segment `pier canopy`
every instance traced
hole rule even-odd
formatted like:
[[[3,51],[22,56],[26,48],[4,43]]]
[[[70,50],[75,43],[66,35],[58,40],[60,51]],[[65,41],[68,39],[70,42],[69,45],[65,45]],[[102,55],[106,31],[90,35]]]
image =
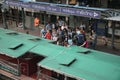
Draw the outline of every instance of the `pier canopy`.
[[[25,1],[21,0],[20,1],[6,0],[5,3],[7,5],[19,7],[30,9],[35,10],[45,11],[47,12],[58,13],[71,15],[78,16],[93,18],[97,19],[101,19],[106,17],[110,17],[111,16],[110,12],[113,10],[106,8],[96,8],[90,7],[78,6],[63,4],[58,4],[43,2],[36,2],[29,0]]]

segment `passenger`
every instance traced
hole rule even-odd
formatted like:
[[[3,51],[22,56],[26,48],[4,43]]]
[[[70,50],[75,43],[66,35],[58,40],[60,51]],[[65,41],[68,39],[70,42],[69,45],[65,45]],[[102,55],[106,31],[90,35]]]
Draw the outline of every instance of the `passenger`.
[[[68,45],[72,46],[73,45],[72,36],[70,35],[68,35]]]
[[[108,40],[107,38],[108,34],[108,26],[105,26],[105,32],[103,36],[102,37],[103,41],[105,46],[107,46]]]
[[[70,35],[72,39],[72,30],[71,28],[70,28],[68,28],[68,35]]]
[[[55,27],[56,30],[58,30],[59,26],[58,22],[56,22]]]
[[[80,32],[85,35],[85,31],[84,28],[80,28]]]
[[[85,24],[82,23],[84,22],[81,22],[80,27],[81,29],[85,29],[86,28]]]
[[[97,40],[97,35],[95,31],[96,30],[92,30],[92,35],[90,37],[91,41],[92,39],[91,43],[92,49],[95,49],[96,48]]]
[[[61,27],[61,31],[62,30],[66,29],[67,31],[68,27],[66,24],[67,23],[63,23]]]
[[[65,46],[64,45],[64,41],[63,43],[64,39],[63,36],[59,35],[57,41],[57,45]]]
[[[59,27],[61,27],[64,22],[60,17],[57,22],[58,22]]]
[[[102,36],[103,41],[105,46],[107,46],[108,40],[106,36]]]
[[[46,38],[45,37],[46,32],[47,32],[45,27],[43,27],[40,32],[42,34],[40,35],[42,38]]]
[[[72,30],[72,39],[75,40],[77,33],[76,35],[76,31],[74,27]]]
[[[67,41],[64,41],[64,47],[69,47],[70,46]]]
[[[85,35],[81,33],[81,30],[80,32],[79,28],[76,29],[77,37],[76,35],[77,39],[77,46],[80,46],[84,43],[85,39],[84,40],[85,36],[84,38]]]
[[[52,32],[52,40],[57,41],[58,35],[56,29],[53,29]]]
[[[81,46],[82,47],[88,48],[88,42],[86,38],[86,36],[84,36],[85,41],[84,42]]]
[[[62,35],[62,31],[60,27],[59,27],[57,31],[58,34],[61,35]]]
[[[63,31],[64,35],[64,37],[65,39],[63,40],[68,42],[68,33],[67,29],[64,29]]]
[[[46,26],[46,30],[49,30],[52,35],[52,26],[50,22],[48,22]]]
[[[52,36],[49,30],[48,29],[46,35],[45,33],[45,38],[51,40],[52,38]]]
[[[34,20],[34,26],[37,27],[39,26],[40,22],[39,18],[37,16]]]

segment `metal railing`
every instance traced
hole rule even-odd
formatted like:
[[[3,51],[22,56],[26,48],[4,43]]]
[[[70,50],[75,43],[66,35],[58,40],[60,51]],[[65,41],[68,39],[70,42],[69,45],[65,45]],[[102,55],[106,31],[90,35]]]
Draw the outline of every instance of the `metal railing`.
[[[59,80],[57,79],[52,77],[42,73],[40,73],[38,77],[38,80],[40,79],[43,80]]]
[[[19,75],[19,73],[20,73],[18,68],[19,66],[18,65],[4,60],[0,59],[0,69],[2,69],[11,73],[15,75]]]

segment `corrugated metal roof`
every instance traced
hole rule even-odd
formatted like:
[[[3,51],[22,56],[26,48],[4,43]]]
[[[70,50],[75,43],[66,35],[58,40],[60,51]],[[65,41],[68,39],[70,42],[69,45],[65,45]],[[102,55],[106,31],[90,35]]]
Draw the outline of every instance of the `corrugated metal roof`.
[[[86,49],[81,47],[73,46],[68,48],[66,47],[58,46],[51,44],[45,43],[47,44],[43,43],[42,44],[30,50],[32,52],[34,52],[40,55],[42,55],[46,57],[45,59],[38,63],[38,65],[51,70],[58,72],[62,74],[67,75],[74,77],[80,78],[88,80],[119,80],[120,76],[119,77],[120,71],[120,63],[119,65],[120,60],[120,56],[117,56],[113,55],[98,51]],[[74,60],[75,59],[77,60],[74,62],[69,66],[61,65],[62,64],[68,64]],[[81,52],[85,52],[87,51],[91,52],[88,54],[84,54]],[[111,74],[111,72],[115,74],[116,75]]]
[[[114,21],[120,21],[120,16],[115,16],[117,17],[111,17],[105,18],[103,19]]]
[[[0,42],[0,53],[5,54],[9,56],[17,58],[18,57],[22,55],[28,51],[37,44],[34,44],[38,42],[33,42],[29,40],[27,40],[33,37],[33,36],[28,35],[16,32],[17,33],[19,33],[17,35],[13,34],[15,35],[11,34],[7,34],[12,32],[13,32],[13,31],[2,29],[0,29],[0,39],[1,37]]]
[[[14,57],[16,58],[22,55],[27,51],[32,52],[45,57],[42,61],[38,63],[38,66],[42,66],[43,67],[57,72],[62,74],[67,75],[74,77],[83,79],[88,80],[119,80],[120,78],[120,56],[113,55],[98,51],[88,49],[80,47],[75,46],[67,47],[60,46],[48,43],[51,42],[53,41],[51,41],[42,39],[38,41],[32,41],[28,39],[38,38],[40,37],[33,36],[26,34],[20,33],[17,35],[9,35],[5,33],[12,32],[14,32],[10,30],[0,29],[0,53],[3,53],[12,57]],[[8,49],[13,45],[20,45],[18,44],[22,44],[24,45],[20,47],[15,50]],[[83,52],[87,52],[85,51],[89,51],[89,54],[83,54]],[[68,65],[70,66],[65,66]],[[71,63],[73,64],[70,64]],[[61,65],[62,64],[64,65]]]

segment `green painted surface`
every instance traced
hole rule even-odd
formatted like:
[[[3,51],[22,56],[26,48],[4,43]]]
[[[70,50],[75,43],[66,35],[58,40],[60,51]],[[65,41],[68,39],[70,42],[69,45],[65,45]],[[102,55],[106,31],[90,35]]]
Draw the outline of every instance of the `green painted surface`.
[[[39,41],[37,42],[35,42],[28,39],[35,38],[37,37],[35,36],[33,36],[21,33],[18,33],[18,35],[10,35],[6,33],[14,32],[10,30],[8,30],[0,29],[0,39],[1,37],[0,42],[0,53],[5,54],[12,57],[16,57],[15,58],[20,56],[27,52],[28,51],[39,43]],[[22,46],[17,48],[18,49],[13,50],[9,48],[13,48],[16,47],[20,44],[24,44]]]
[[[57,49],[53,49],[55,48],[51,46],[51,48],[50,46],[48,52],[44,52],[44,55],[49,54],[51,54],[51,56],[49,56],[41,62],[40,61],[39,65],[51,70],[60,72],[61,73],[69,75],[74,76],[88,80],[120,80],[120,57],[118,56],[113,55],[97,51],[92,50],[90,54],[85,54],[77,53],[78,51],[82,51],[87,50],[89,49],[80,48],[76,47],[76,46],[68,48],[63,48],[63,49],[60,47],[56,47],[58,46],[54,47]],[[69,66],[60,65],[62,64],[60,63],[65,63],[62,61],[68,62],[64,60],[73,60],[73,58],[76,58],[76,61],[74,62]],[[54,52],[51,51],[53,50]],[[35,48],[34,49],[35,51]],[[55,55],[52,55],[53,54]]]
[[[43,39],[36,41],[32,41],[28,39],[39,38],[39,37],[29,35],[21,33],[20,33],[17,35],[7,35],[6,32],[12,32],[9,30],[0,29],[0,52],[4,53],[7,55],[15,57],[18,57],[22,55],[26,52],[29,51],[45,57],[42,61],[38,63],[38,65],[46,68],[60,73],[63,74],[79,78],[82,78],[86,80],[120,80],[120,56],[118,56],[102,52],[93,50],[87,49],[81,47],[73,46],[66,48],[68,47],[59,46],[52,44],[48,43],[53,41]],[[20,44],[20,43],[24,44],[24,45],[15,50],[8,49],[10,48],[8,47],[15,45]],[[70,63],[72,64],[68,66],[62,65],[60,64],[68,64]],[[88,51],[90,53],[86,54],[80,53],[81,52],[86,52]],[[71,62],[75,59],[77,59],[73,62]]]

